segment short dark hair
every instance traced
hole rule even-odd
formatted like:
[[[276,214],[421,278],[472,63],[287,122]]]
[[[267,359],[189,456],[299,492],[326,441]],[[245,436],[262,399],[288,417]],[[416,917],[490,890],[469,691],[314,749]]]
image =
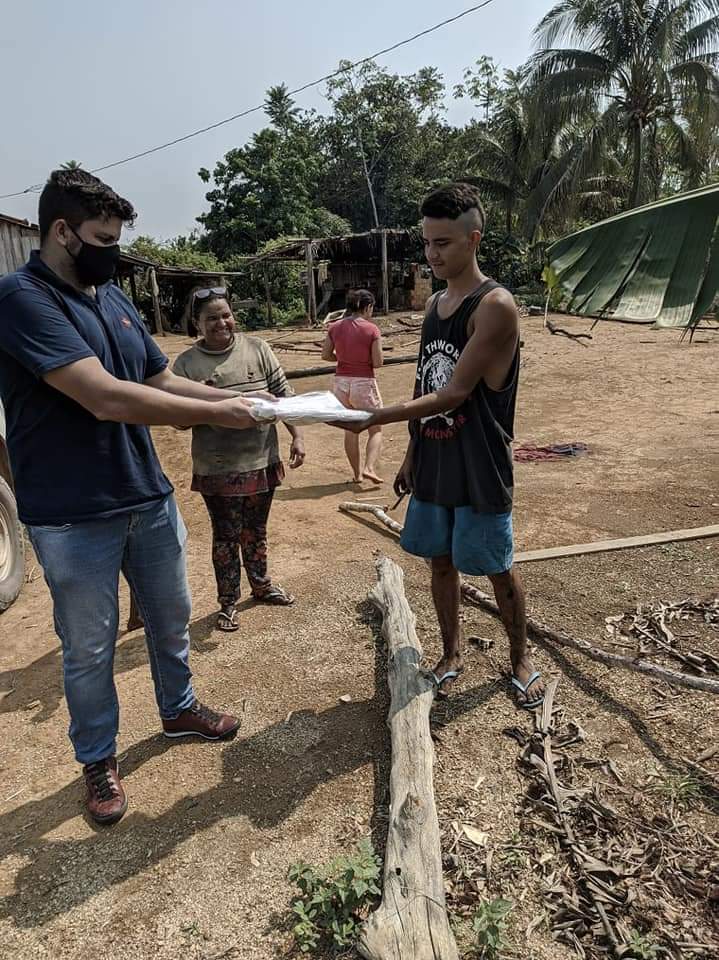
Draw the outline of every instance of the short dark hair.
[[[119,217],[125,224],[132,224],[136,216],[134,208],[129,201],[121,197],[105,183],[90,173],[81,169],[60,169],[52,171],[39,199],[38,219],[41,243],[45,239],[53,222],[59,219],[64,219],[75,229],[87,220],[99,217]]]
[[[375,302],[375,298],[371,291],[364,289],[348,290],[346,297],[346,308],[347,310],[360,312],[370,306],[374,306]]]
[[[477,210],[481,224],[481,229],[483,233],[486,225],[486,214],[483,206],[480,192],[477,187],[465,182],[454,182],[438,188],[426,196],[421,205],[420,210],[422,216],[438,219],[450,219],[455,220],[464,213],[473,209]]]

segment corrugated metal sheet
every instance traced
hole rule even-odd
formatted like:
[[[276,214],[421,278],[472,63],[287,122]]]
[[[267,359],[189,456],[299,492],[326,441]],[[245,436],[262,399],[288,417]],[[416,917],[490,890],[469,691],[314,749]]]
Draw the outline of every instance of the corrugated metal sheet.
[[[38,228],[28,222],[5,216],[0,214],[0,276],[14,271],[24,264],[27,260],[31,251],[39,247],[39,233]]]
[[[560,240],[548,249],[548,260],[554,277],[568,295],[570,312],[597,317],[607,316],[635,322],[652,322],[659,327],[695,327],[710,308],[719,287],[719,187],[717,183],[670,197],[626,212],[595,224]]]

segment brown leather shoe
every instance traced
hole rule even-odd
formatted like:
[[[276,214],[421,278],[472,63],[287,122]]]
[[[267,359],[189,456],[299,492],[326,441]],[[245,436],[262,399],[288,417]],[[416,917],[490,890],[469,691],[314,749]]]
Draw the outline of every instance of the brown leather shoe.
[[[166,737],[174,738],[186,736],[199,736],[209,740],[229,739],[239,730],[241,720],[228,714],[218,713],[206,706],[195,700],[191,707],[180,713],[178,717],[170,720],[162,719],[163,730]]]
[[[127,810],[127,798],[120,781],[119,770],[116,757],[112,756],[97,762],[84,766],[83,773],[87,789],[86,808],[91,818],[99,824],[109,824],[119,821]]]

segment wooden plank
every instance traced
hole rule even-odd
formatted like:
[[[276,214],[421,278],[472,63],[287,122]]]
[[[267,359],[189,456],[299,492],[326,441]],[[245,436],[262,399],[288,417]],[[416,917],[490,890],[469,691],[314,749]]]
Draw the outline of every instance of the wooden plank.
[[[273,324],[272,305],[269,281],[268,270],[265,262],[263,265],[263,282],[266,300],[267,316],[267,323],[270,328]]]
[[[719,536],[719,525],[704,526],[611,540],[597,541],[593,543],[578,544],[514,553],[514,563],[539,561],[550,559],[655,545],[663,543],[678,542]],[[390,517],[381,507],[359,503],[347,502],[340,504],[339,509],[345,513],[360,512],[371,513],[383,524],[398,535],[403,531],[401,525]]]
[[[38,249],[40,245],[38,236],[26,235],[22,239],[22,244],[24,256],[24,263],[28,260],[32,251]]]
[[[305,245],[306,270],[307,274],[308,306],[308,316],[310,325],[315,325],[317,320],[316,298],[313,265],[313,259],[311,241],[307,241]]]
[[[516,553],[514,558],[514,562],[531,562],[587,554],[609,552],[617,550],[714,537],[719,535],[719,524],[696,528],[689,528],[624,538],[540,549]]]
[[[9,246],[9,226],[0,220],[0,276],[12,272],[14,268],[11,264]]]
[[[138,296],[136,278],[134,269],[131,269],[129,275],[130,288],[132,301],[137,310],[138,307]]]
[[[159,288],[154,267],[149,269],[149,283],[152,295],[155,329],[151,332],[163,336],[167,336],[162,321],[162,316],[159,298]]]
[[[389,282],[388,267],[387,244],[387,229],[381,231],[381,260],[382,282],[382,299],[383,313],[389,314]]]
[[[12,270],[16,270],[23,266],[26,258],[24,252],[21,232],[16,228],[10,228],[11,248],[11,255],[14,266]]]

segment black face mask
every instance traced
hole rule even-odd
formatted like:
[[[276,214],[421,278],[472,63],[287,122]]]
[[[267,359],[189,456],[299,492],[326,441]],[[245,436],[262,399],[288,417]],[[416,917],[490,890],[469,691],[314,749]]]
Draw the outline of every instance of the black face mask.
[[[99,286],[111,280],[115,273],[121,251],[119,244],[100,246],[85,242],[71,226],[70,229],[80,241],[81,245],[79,252],[75,254],[68,252],[75,262],[75,268],[79,282],[85,286]]]

